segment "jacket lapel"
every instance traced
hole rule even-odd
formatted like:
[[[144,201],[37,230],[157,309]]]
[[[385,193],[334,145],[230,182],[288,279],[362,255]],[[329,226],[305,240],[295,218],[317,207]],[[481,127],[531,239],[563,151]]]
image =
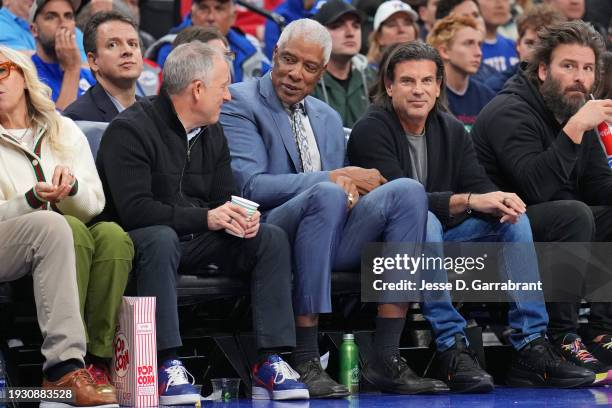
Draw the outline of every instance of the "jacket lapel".
[[[117,109],[106,92],[98,82],[92,89],[92,94],[93,100],[96,105],[98,109],[102,114],[104,121],[110,122],[118,113]]]
[[[273,87],[270,75],[266,74],[259,81],[259,87],[261,96],[265,99],[271,112],[271,116],[280,134],[286,150],[290,157],[296,171],[296,172],[300,172],[300,161],[295,140],[290,124],[288,115],[278,97]]]
[[[437,176],[438,166],[451,165],[448,163],[444,163],[441,159],[442,149],[446,149],[441,136],[441,132],[435,119],[436,115],[430,112],[425,125],[426,134],[422,137],[426,137],[427,159],[427,180],[426,191],[431,191],[433,188],[432,181],[438,178]],[[457,152],[458,155],[463,155],[463,152]]]

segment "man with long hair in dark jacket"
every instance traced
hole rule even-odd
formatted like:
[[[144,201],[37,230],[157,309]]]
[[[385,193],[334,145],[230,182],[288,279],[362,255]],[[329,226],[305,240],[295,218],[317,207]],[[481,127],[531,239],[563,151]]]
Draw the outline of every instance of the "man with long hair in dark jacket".
[[[462,124],[443,109],[440,102],[445,87],[443,62],[437,51],[429,45],[405,42],[390,49],[383,59],[373,105],[353,129],[348,147],[349,160],[353,165],[376,168],[389,180],[407,177],[415,179],[424,185],[429,199],[429,212],[426,237],[428,243],[457,242],[498,242],[503,247],[498,260],[500,276],[518,282],[535,282],[539,280],[538,266],[529,222],[525,214],[525,204],[516,194],[500,191],[490,180],[477,160],[472,143]],[[526,302],[524,293],[510,292],[508,320],[514,331],[510,336],[510,342],[516,351],[506,382],[514,386],[538,386],[571,387],[591,384],[596,377],[592,371],[563,361],[545,337],[548,318],[541,292],[535,291]],[[430,376],[447,382],[450,388],[459,391],[483,390],[476,384],[486,382],[482,370],[470,356],[464,336],[465,321],[452,307],[444,317],[436,316],[437,320],[447,320],[456,337],[449,343],[436,338],[437,348],[436,359]],[[441,248],[430,244],[429,250],[442,258]],[[447,361],[461,361],[453,371]],[[432,319],[424,309],[425,318]]]
[[[612,123],[612,100],[588,100],[597,85],[604,40],[590,25],[578,20],[550,26],[538,32],[539,40],[526,69],[509,80],[502,92],[481,112],[472,131],[473,138],[479,159],[494,182],[501,187],[517,192],[528,204],[527,213],[531,222],[535,242],[612,242],[612,174],[594,129],[602,122]],[[584,334],[586,346],[578,335],[578,310],[581,298],[593,292],[584,292],[567,298],[567,303],[551,303],[547,305],[550,318],[548,335],[566,359],[584,367],[592,366],[598,359],[604,365],[612,365],[612,302],[591,302],[589,325]],[[555,281],[566,283],[566,287],[582,288],[586,284],[593,281],[593,268],[584,276],[586,265],[568,266],[572,258],[567,258],[567,262],[556,259]],[[585,253],[579,254],[586,259],[590,256],[586,244],[572,247]],[[582,276],[590,277],[586,283]]]

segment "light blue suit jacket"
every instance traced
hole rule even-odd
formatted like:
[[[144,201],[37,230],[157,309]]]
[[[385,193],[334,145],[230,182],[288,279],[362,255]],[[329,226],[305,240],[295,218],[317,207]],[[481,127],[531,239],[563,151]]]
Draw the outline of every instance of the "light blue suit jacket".
[[[243,196],[260,204],[260,210],[269,210],[282,204],[303,191],[320,182],[329,181],[329,171],[343,167],[345,162],[344,136],[341,118],[338,113],[322,101],[309,96],[305,98],[305,107],[320,153],[322,171],[309,173],[299,173],[300,160],[289,118],[273,87],[270,75],[265,75],[260,78],[230,85],[232,100],[224,104],[220,119],[230,148],[234,175],[238,186]]]

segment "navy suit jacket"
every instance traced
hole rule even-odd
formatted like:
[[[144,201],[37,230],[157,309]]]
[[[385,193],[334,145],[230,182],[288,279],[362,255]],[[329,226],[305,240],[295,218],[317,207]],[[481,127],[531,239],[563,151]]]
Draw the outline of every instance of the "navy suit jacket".
[[[345,163],[345,148],[343,128],[340,115],[325,103],[308,95],[303,102],[320,152],[322,172],[299,173],[300,161],[294,136],[292,132],[289,117],[275,91],[269,74],[262,77],[230,86],[232,100],[224,104],[220,120],[227,138],[232,158],[232,167],[237,184],[243,196],[260,204],[260,209],[265,211],[277,207],[315,184],[329,180],[329,171],[343,167]]]
[[[88,89],[86,93],[80,96],[76,101],[71,104],[63,111],[63,115],[77,121],[110,122],[119,112],[104,89],[99,82],[92,87]]]

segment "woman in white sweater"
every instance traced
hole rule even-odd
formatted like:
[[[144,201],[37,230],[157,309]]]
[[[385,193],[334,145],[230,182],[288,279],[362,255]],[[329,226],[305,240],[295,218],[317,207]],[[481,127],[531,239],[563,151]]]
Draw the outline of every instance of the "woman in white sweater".
[[[88,368],[99,388],[111,393],[115,392],[109,381],[106,361],[112,356],[112,346],[118,309],[128,278],[134,252],[130,238],[117,224],[105,222],[90,224],[91,220],[103,210],[105,203],[103,190],[86,137],[71,119],[60,116],[50,98],[50,89],[39,80],[35,68],[27,57],[7,47],[0,46],[0,221],[37,211],[55,211],[64,215],[72,230],[75,246],[77,277],[81,311],[88,337]]]

